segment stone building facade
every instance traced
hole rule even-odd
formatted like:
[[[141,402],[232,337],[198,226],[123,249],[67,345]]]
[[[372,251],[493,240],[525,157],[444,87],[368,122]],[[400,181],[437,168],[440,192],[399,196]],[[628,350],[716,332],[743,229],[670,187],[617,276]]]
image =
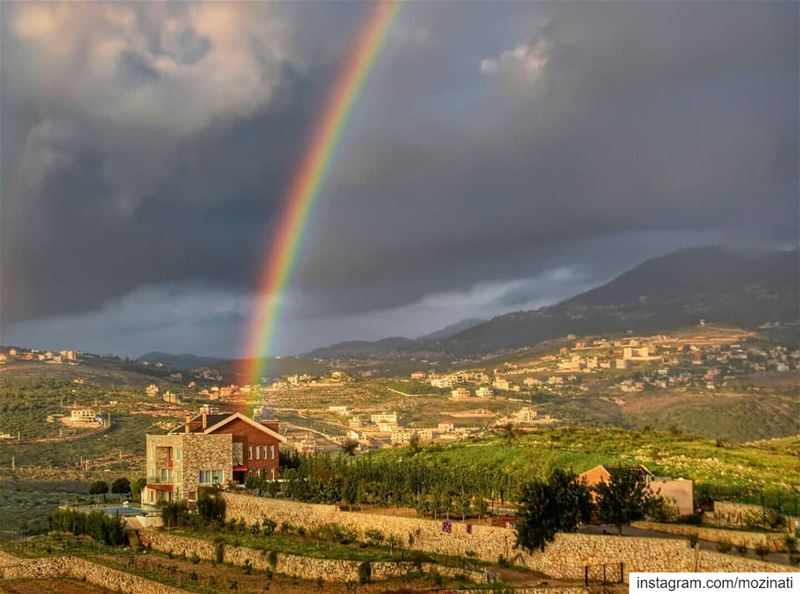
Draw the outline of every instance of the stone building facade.
[[[146,435],[146,459],[147,483],[142,495],[142,503],[154,505],[160,501],[196,500],[198,487],[217,485],[226,485],[229,481],[244,482],[248,473],[256,472],[274,478],[278,478],[279,456],[279,447],[288,440],[279,433],[277,421],[256,421],[240,413],[202,414],[186,418],[184,423],[166,435]]]

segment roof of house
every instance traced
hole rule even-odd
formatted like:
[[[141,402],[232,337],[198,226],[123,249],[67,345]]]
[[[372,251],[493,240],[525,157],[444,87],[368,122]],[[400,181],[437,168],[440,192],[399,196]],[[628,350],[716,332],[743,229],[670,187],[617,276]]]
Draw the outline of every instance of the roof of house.
[[[199,414],[189,419],[190,430],[187,432],[194,433],[202,433],[206,432],[202,426],[202,415]],[[206,414],[206,427],[208,427],[216,424],[227,417],[231,416],[231,413],[222,413],[218,414]],[[185,433],[185,422],[169,432],[171,433]]]
[[[632,467],[626,467],[612,466],[601,464],[591,469],[586,471],[581,474],[585,474],[589,472],[598,468],[602,468],[612,477],[620,474],[630,469]],[[652,478],[654,477],[653,473],[646,468],[646,467],[642,465],[638,465],[639,471],[647,475]]]
[[[269,435],[282,443],[288,443],[288,439],[273,429],[240,413],[231,413],[209,414],[205,415],[206,419],[205,428],[203,428],[202,419],[203,415],[197,415],[189,420],[189,433],[202,433],[209,434],[219,429],[225,425],[237,419],[241,420],[259,430]],[[186,424],[184,423],[169,432],[171,433],[182,433],[186,431]]]

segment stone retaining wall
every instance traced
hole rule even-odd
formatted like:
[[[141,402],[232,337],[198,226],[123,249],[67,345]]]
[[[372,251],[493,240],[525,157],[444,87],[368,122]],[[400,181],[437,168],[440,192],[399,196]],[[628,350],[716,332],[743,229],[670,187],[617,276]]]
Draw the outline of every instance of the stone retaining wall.
[[[751,518],[759,518],[766,514],[774,514],[772,510],[763,507],[759,505],[738,503],[723,501],[714,501],[714,511],[705,513],[704,518],[710,523],[720,526],[724,526],[740,528],[747,527]],[[790,524],[795,530],[800,526],[800,518],[789,516],[787,515]],[[793,532],[790,528],[787,532]]]
[[[782,551],[785,545],[785,534],[740,531],[681,524],[668,524],[642,521],[630,524],[636,528],[684,536],[695,534],[701,539],[713,542],[728,540],[734,545],[739,544],[745,544],[750,549],[754,549],[756,545],[763,545],[775,551]]]
[[[511,529],[451,521],[447,523],[428,519],[340,511],[337,506],[308,504],[278,499],[256,497],[242,494],[226,493],[226,519],[244,520],[246,524],[259,523],[266,517],[280,524],[285,521],[309,530],[331,521],[355,530],[360,534],[369,529],[378,529],[387,537],[392,535],[400,539],[404,547],[427,552],[465,557],[473,557],[495,563],[500,555],[532,570],[560,579],[583,579],[585,568],[593,570],[607,566],[613,569],[623,564],[625,579],[630,571],[693,571],[696,565],[707,571],[721,571],[720,566],[737,566],[736,571],[765,571],[765,564],[754,560],[693,550],[686,539],[625,537],[606,535],[560,534],[547,546],[546,551],[529,554],[514,547],[516,535]],[[796,571],[784,565],[769,564],[771,571]]]
[[[249,547],[226,544],[223,548],[223,562],[243,567],[248,560],[254,569],[263,571],[270,570],[285,575],[308,580],[319,580],[338,582],[357,581],[359,576],[359,567],[362,561],[327,559],[284,553],[277,553],[277,561],[274,566],[270,564],[268,551]],[[188,558],[195,554],[203,560],[216,560],[216,545],[207,540],[176,535],[161,531],[143,530],[139,533],[143,544],[163,552],[171,552],[175,555],[184,555]],[[474,572],[442,567],[432,564],[422,564],[414,562],[370,561],[372,580],[382,580],[403,577],[414,571],[436,572],[454,576],[463,576],[476,581],[485,581],[484,573]]]
[[[5,579],[48,579],[68,577],[88,582],[115,592],[123,592],[131,594],[187,594],[187,591],[159,583],[139,576],[114,569],[82,558],[69,556],[26,559],[19,558],[0,552],[0,575]]]

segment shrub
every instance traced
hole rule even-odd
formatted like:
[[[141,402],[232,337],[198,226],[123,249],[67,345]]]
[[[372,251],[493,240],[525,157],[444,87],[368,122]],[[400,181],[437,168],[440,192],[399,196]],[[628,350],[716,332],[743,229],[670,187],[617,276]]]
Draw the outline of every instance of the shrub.
[[[117,516],[110,516],[100,511],[85,513],[69,509],[59,509],[50,514],[48,518],[50,529],[54,531],[69,532],[77,536],[84,534],[89,536],[96,541],[113,546],[119,546],[127,544],[127,536],[125,532],[125,522]]]
[[[243,568],[245,575],[249,575],[252,573],[253,567],[252,562],[248,559],[246,559]]]
[[[384,534],[380,530],[374,529],[366,529],[364,532],[366,543],[372,546],[377,546],[383,543],[384,539]]]
[[[224,542],[218,542],[215,546],[215,561],[218,563],[222,563],[224,559],[224,550],[225,546]]]
[[[702,522],[702,513],[694,513],[686,516],[686,523],[693,525],[700,525]]]
[[[692,533],[687,536],[687,537],[692,548],[695,548],[699,540],[699,535],[696,533]]]
[[[291,523],[285,520],[281,524],[280,529],[281,533],[288,534],[288,535],[296,533],[297,531],[296,527]]]
[[[748,550],[746,543],[742,542],[735,544],[735,547],[738,553],[742,555],[746,555]]]
[[[189,510],[187,504],[181,501],[175,502],[166,502],[161,505],[161,517],[164,523],[167,528],[183,526],[187,526],[189,523]]]
[[[721,539],[721,540],[717,542],[716,547],[719,552],[724,553],[728,553],[731,549],[733,545],[729,540],[725,539]]]
[[[190,561],[194,564],[199,564],[201,560],[201,559],[197,553],[198,552],[194,552],[190,557]]]
[[[368,583],[371,579],[372,572],[371,565],[369,561],[364,561],[359,565],[358,570],[359,583],[364,584]]]
[[[336,523],[328,523],[319,527],[314,531],[314,535],[319,539],[344,545],[349,544],[355,541],[357,537],[356,531]]]
[[[268,561],[270,565],[273,569],[277,566],[278,558],[278,554],[276,551],[272,550],[273,551],[269,551],[268,557]]]
[[[647,514],[648,518],[656,522],[666,523],[675,521],[678,517],[678,512],[674,504],[662,497],[656,497],[651,500],[649,509]]]
[[[759,556],[762,561],[764,560],[765,556],[771,552],[769,548],[763,543],[758,543],[754,548],[755,553]]]
[[[269,518],[265,517],[262,521],[262,532],[265,536],[274,533],[277,525],[275,521],[274,521]]]
[[[197,512],[202,519],[207,523],[219,523],[224,520],[226,505],[224,500],[221,495],[221,491],[217,488],[201,488],[198,493],[198,497],[196,505]]]

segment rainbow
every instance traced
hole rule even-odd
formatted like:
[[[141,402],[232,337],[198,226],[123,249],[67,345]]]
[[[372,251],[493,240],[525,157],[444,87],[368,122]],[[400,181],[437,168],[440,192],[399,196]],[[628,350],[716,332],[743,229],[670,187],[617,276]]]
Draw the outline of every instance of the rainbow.
[[[240,372],[240,383],[256,385],[265,374],[267,357],[272,351],[280,310],[280,298],[291,277],[310,215],[316,203],[355,103],[373,66],[378,58],[391,24],[400,6],[399,0],[379,0],[374,6],[343,66],[314,126],[309,144],[289,184],[283,211],[267,252],[256,295],[257,301],[249,322]]]

